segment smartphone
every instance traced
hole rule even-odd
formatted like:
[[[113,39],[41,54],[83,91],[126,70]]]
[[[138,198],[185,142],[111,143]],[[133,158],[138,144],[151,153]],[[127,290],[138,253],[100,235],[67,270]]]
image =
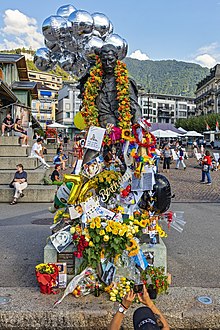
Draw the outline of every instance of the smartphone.
[[[143,283],[139,284],[134,284],[134,285],[133,289],[134,293],[141,293],[143,290]]]

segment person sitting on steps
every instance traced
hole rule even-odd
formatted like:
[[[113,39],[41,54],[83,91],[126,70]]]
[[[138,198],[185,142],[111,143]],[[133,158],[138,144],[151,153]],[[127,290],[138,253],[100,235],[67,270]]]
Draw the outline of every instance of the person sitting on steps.
[[[25,131],[23,127],[21,125],[21,119],[17,118],[15,122],[14,129],[14,135],[20,137],[22,140],[22,147],[27,147],[29,146],[28,143],[27,131]]]
[[[14,124],[14,122],[12,118],[10,113],[8,113],[4,119],[2,125],[2,135],[3,137],[6,131],[8,135],[9,136],[13,128]]]
[[[10,187],[14,188],[15,190],[14,197],[10,205],[14,205],[17,204],[17,199],[24,196],[23,191],[23,190],[27,188],[27,172],[23,170],[23,165],[21,164],[19,164],[15,166],[17,170],[14,176],[14,178],[10,185]]]
[[[39,137],[32,147],[31,153],[31,157],[33,157],[39,159],[40,161],[44,166],[44,168],[49,168],[50,166],[51,165],[47,164],[44,158],[42,144],[42,139],[40,138]]]

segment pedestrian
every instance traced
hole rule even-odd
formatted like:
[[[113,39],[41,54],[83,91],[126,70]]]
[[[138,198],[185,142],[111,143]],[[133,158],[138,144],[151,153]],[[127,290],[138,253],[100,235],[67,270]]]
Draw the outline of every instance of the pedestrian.
[[[139,293],[137,296],[140,302],[145,305],[136,309],[133,315],[133,329],[136,330],[170,330],[168,323],[163,315],[150,298],[145,285],[143,285],[143,295]],[[108,328],[110,330],[118,330],[121,328],[121,324],[128,309],[136,297],[136,293],[135,295],[132,289],[123,299],[122,302],[119,306],[118,310],[114,316]]]
[[[69,138],[66,134],[63,139],[64,147],[67,151],[68,140],[69,142]]]
[[[40,161],[44,166],[44,168],[49,168],[50,166],[51,165],[47,164],[44,158],[43,152],[42,143],[43,142],[41,138],[38,138],[36,142],[33,145],[31,151],[31,157],[33,157],[39,159]]]
[[[166,169],[167,173],[169,173],[170,166],[172,155],[172,153],[168,145],[163,149],[162,155],[163,153],[163,173]]]
[[[7,133],[8,137],[10,135],[14,125],[14,122],[12,118],[10,113],[8,113],[4,119],[2,123],[2,135],[3,137],[6,131]]]
[[[206,149],[204,157],[202,159],[202,179],[201,181],[202,183],[206,183],[205,181],[205,177],[207,177],[207,183],[209,185],[211,185],[212,179],[211,181],[211,176],[210,172],[212,164],[211,155],[210,157],[210,152],[207,150]]]
[[[159,165],[161,157],[161,152],[158,145],[157,147],[156,145],[155,152],[155,161],[156,173],[159,173]]]
[[[27,132],[22,126],[21,123],[21,119],[17,118],[14,125],[14,135],[20,137],[22,140],[22,147],[29,147],[28,143],[28,139]]]
[[[22,199],[23,195],[24,197],[23,190],[27,188],[27,173],[28,172],[24,171],[22,163],[15,166],[17,170],[15,173],[13,180],[10,184],[10,187],[15,188],[14,197],[10,205],[14,205],[17,204],[17,201],[20,196]]]
[[[182,165],[184,170],[186,169],[186,166],[184,162],[184,152],[182,148],[180,146],[176,152],[178,159],[177,157],[176,164],[176,169],[180,169],[179,168],[180,163]]]

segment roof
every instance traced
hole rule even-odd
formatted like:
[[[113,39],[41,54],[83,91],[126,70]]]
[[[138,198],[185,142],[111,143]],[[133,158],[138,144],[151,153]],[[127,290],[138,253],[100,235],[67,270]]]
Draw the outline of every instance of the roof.
[[[38,90],[44,90],[51,91],[57,93],[58,93],[58,91],[49,87],[48,87],[40,82],[37,82],[37,86]]]
[[[12,85],[12,89],[15,90],[27,90],[27,91],[29,90],[31,94],[33,99],[37,99],[38,97],[37,83],[36,82],[26,81],[20,81],[18,82],[14,82]]]
[[[8,86],[6,83],[4,83],[0,78],[0,97],[4,104],[7,105],[13,103],[14,103],[18,100],[16,96]]]
[[[0,53],[0,63],[10,64],[16,64],[18,71],[19,77],[21,81],[29,81],[28,73],[27,68],[25,57],[24,55],[14,54],[4,53]]]
[[[160,129],[164,131],[166,130],[170,130],[176,133],[182,134],[184,133],[180,130],[179,130],[173,125],[169,123],[152,123],[151,126],[151,131],[154,131]]]

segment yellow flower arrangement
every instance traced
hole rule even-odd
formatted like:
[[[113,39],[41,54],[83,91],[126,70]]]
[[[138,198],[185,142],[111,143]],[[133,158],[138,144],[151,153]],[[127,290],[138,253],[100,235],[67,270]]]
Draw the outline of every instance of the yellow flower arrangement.
[[[117,302],[115,301],[122,302],[123,297],[133,288],[134,282],[131,280],[126,279],[128,278],[122,277],[121,277],[119,282],[113,285],[107,286],[104,291],[108,293],[110,297],[110,301]]]
[[[55,269],[57,266],[53,264],[47,263],[40,263],[42,264],[38,264],[35,268],[36,271],[42,274],[53,274],[55,273]]]

